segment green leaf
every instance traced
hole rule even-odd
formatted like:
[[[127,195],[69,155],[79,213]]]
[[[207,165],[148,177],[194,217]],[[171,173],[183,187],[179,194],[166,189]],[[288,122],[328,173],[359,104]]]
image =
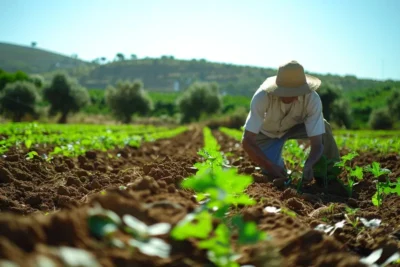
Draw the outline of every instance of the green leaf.
[[[214,172],[217,187],[221,188],[229,193],[243,193],[244,190],[253,182],[253,178],[251,176],[245,175],[241,175],[237,174],[237,170],[235,169],[230,169],[226,170],[218,170]]]
[[[181,221],[178,224],[171,232],[172,237],[178,240],[183,240],[189,238],[198,238],[203,239],[208,237],[212,229],[212,215],[206,211],[196,214],[189,214]]]
[[[376,193],[372,196],[372,199],[371,199],[374,206],[379,206],[380,202],[379,204],[379,199],[378,192],[374,192]]]
[[[29,159],[32,159],[36,156],[38,156],[38,153],[35,151],[31,151],[27,153],[27,157],[25,158]]]
[[[257,241],[265,240],[267,234],[257,229],[257,224],[254,222],[244,222],[242,217],[240,216],[236,216],[232,218],[232,223],[238,228],[239,236],[239,243],[242,244],[253,244],[259,242]]]
[[[222,223],[217,226],[217,227],[215,231],[214,236],[208,239],[209,240],[202,241],[198,243],[199,248],[208,249],[208,250],[212,250],[217,257],[231,254],[230,236],[230,232],[228,227],[224,224]]]
[[[26,141],[25,139],[25,146],[27,149],[31,149],[30,148],[32,144],[32,140],[31,139],[27,139]]]
[[[98,216],[92,216],[88,218],[88,223],[90,231],[93,235],[99,238],[101,238],[109,235],[117,231],[118,227],[115,223],[111,221],[107,218]]]
[[[377,178],[382,175],[391,173],[391,171],[387,169],[383,168],[380,167],[380,163],[376,162],[373,162],[372,165],[372,167],[368,165],[367,167],[366,165],[366,170],[370,172]]]
[[[358,152],[352,151],[354,152],[348,153],[348,154],[341,157],[341,158],[344,163],[353,159],[360,154],[356,153]]]
[[[350,171],[350,175],[357,178],[358,180],[362,180],[363,178],[363,168],[358,166],[355,167],[355,168]]]

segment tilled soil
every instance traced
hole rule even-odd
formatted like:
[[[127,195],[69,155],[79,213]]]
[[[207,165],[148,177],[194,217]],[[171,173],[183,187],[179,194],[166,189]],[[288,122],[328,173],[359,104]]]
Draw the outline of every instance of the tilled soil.
[[[89,251],[102,266],[211,266],[205,251],[197,248],[195,240],[175,241],[166,235],[159,236],[172,246],[171,256],[166,259],[143,254],[136,250],[120,249],[95,238],[90,232],[88,226],[88,209],[97,203],[121,216],[130,214],[149,225],[160,222],[167,222],[174,225],[198,206],[192,192],[179,189],[179,183],[196,171],[192,166],[200,160],[196,153],[203,145],[202,129],[193,129],[174,138],[143,144],[139,149],[129,148],[106,152],[91,151],[75,159],[61,157],[50,163],[39,159],[25,160],[23,152],[11,151],[0,161],[0,258],[24,266],[36,266],[49,260],[54,266],[66,266],[60,255],[60,247],[74,247]],[[340,192],[324,192],[315,183],[305,189],[308,194],[299,195],[294,189],[278,189],[266,179],[247,158],[237,141],[215,132],[224,152],[231,152],[230,163],[237,166],[240,172],[252,175],[256,182],[247,189],[247,193],[259,202],[255,206],[238,208],[246,220],[255,220],[260,228],[271,236],[271,240],[254,246],[241,247],[239,264],[252,264],[256,266],[365,266],[359,263],[359,257],[367,255],[378,247],[385,247],[382,262],[395,250],[400,248],[399,208],[399,196],[388,196],[380,209],[372,206],[370,199],[375,189],[370,176],[357,186],[353,199],[348,199]],[[363,217],[369,219],[378,218],[383,220],[381,226],[373,230],[359,225],[355,228],[347,224],[330,236],[314,229],[319,223],[333,224],[343,219],[346,206],[361,208],[349,218]],[[399,171],[397,156],[390,155],[380,158],[372,154],[367,159],[363,156],[356,159],[357,163],[368,163],[372,160],[379,160],[383,166]],[[296,212],[296,217],[289,216],[288,212],[272,213],[263,210],[267,205]]]
[[[201,137],[199,131],[190,131],[181,136],[172,139],[160,140],[150,143],[144,143],[139,149],[128,147],[107,152],[89,151],[84,155],[77,158],[57,157],[51,162],[47,162],[40,157],[30,160],[25,159],[25,154],[17,151],[9,151],[6,156],[0,159],[0,211],[6,211],[24,214],[35,212],[40,212],[44,213],[66,208],[77,206],[82,202],[86,202],[88,197],[101,191],[137,182],[138,177],[142,177],[146,175],[174,184],[178,184],[185,177],[193,171],[191,167],[197,160],[197,151],[202,145]],[[161,162],[171,163],[173,172],[165,170],[164,164],[146,165],[146,163]]]
[[[303,194],[298,194],[294,188],[278,188],[254,165],[243,150],[239,142],[219,132],[213,132],[221,146],[221,150],[226,153],[231,164],[237,167],[240,173],[252,175],[257,182],[253,183],[247,190],[248,194],[257,200],[258,204],[254,206],[244,208],[242,212],[249,219],[257,221],[259,227],[269,233],[280,250],[288,266],[357,266],[358,257],[367,256],[373,251],[379,248],[385,248],[379,263],[383,263],[394,251],[400,251],[400,197],[396,195],[386,196],[381,207],[374,207],[370,199],[376,191],[376,184],[371,174],[364,174],[364,180],[354,187],[353,198],[348,198],[343,188],[337,184],[331,183],[326,190],[315,183],[304,187]],[[364,166],[375,161],[380,162],[382,167],[392,170],[390,177],[393,182],[400,174],[400,158],[397,154],[380,155],[376,153],[361,153],[353,161],[353,165]],[[351,221],[356,221],[356,217],[382,220],[380,227],[373,229],[366,227],[360,222],[354,226],[347,222],[343,228],[338,228],[333,234],[329,236],[313,229],[320,224],[332,225],[345,219],[346,207],[356,209],[355,214],[347,215]],[[269,213],[262,210],[268,206],[288,209],[296,212],[296,218],[280,213]],[[349,151],[342,150],[341,155],[345,154]],[[341,173],[341,178],[345,179],[345,173]]]

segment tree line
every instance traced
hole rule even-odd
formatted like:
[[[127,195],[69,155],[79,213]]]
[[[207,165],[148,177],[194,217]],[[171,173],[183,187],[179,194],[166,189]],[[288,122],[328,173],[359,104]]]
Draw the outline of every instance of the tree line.
[[[241,105],[231,102],[224,105],[218,84],[214,82],[194,82],[181,92],[174,103],[153,100],[140,80],[132,81],[119,81],[105,89],[105,93],[93,96],[88,94],[88,89],[80,85],[78,81],[70,77],[65,73],[58,73],[54,75],[49,83],[45,83],[42,77],[35,75],[29,75],[20,71],[11,74],[0,69],[0,112],[6,117],[16,121],[21,121],[24,117],[29,116],[37,120],[41,115],[38,108],[46,107],[46,116],[59,116],[58,123],[66,123],[69,115],[80,111],[88,106],[103,105],[118,120],[124,123],[131,123],[133,115],[142,116],[159,116],[163,113],[170,117],[180,113],[180,123],[188,123],[201,120],[219,114],[230,116],[234,126],[239,127],[244,123],[250,104],[250,97],[247,106]],[[352,101],[365,101],[365,96],[357,95],[349,98],[340,86],[328,82],[323,84],[317,91],[321,98],[324,116],[327,120],[340,127],[344,127],[348,129],[357,127],[357,122],[360,118],[368,120],[369,127],[373,129],[391,129],[400,117],[400,93],[398,89],[384,88],[390,95],[382,106],[372,109],[368,105],[366,110],[357,105],[357,109],[352,108]],[[369,89],[370,93],[375,91]]]
[[[0,112],[6,117],[16,122],[21,121],[25,116],[29,116],[36,120],[40,117],[38,110],[41,100],[49,106],[47,116],[59,116],[58,123],[66,123],[69,115],[77,112],[91,103],[87,88],[81,86],[77,80],[70,77],[65,73],[58,73],[53,76],[50,83],[46,84],[40,76],[30,76],[23,72],[10,73],[0,70]],[[135,81],[120,81],[115,84],[106,88],[104,98],[106,104],[116,119],[124,123],[130,123],[133,115],[145,116],[149,114],[154,108],[153,102],[141,81],[137,80]],[[199,120],[201,116],[214,114],[221,110],[222,106],[221,96],[216,83],[193,83],[179,98],[176,102],[176,106],[181,115],[181,122],[186,123]]]

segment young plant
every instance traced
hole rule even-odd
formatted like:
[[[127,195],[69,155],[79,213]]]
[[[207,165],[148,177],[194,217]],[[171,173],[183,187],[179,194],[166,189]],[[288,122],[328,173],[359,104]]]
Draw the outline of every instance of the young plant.
[[[255,222],[244,222],[240,216],[234,216],[231,221],[226,216],[230,208],[236,208],[240,205],[252,205],[256,202],[243,192],[252,182],[252,177],[245,175],[239,175],[236,169],[232,168],[224,168],[222,155],[219,151],[219,145],[208,128],[203,128],[205,148],[199,152],[199,155],[204,156],[205,162],[194,164],[198,170],[195,175],[182,181],[181,186],[186,189],[193,189],[196,193],[197,199],[202,201],[200,207],[180,221],[175,228],[171,231],[171,235],[174,239],[181,240],[189,238],[194,238],[199,239],[198,246],[207,250],[208,259],[218,266],[227,266],[232,267],[239,266],[235,261],[239,256],[235,254],[232,244],[232,234],[237,230],[239,237],[239,244],[244,244],[255,243],[261,240],[265,239],[265,233],[258,231]],[[213,221],[217,218],[220,222],[213,232]]]
[[[348,154],[341,157],[341,161],[334,164],[334,166],[341,168],[347,171],[347,184],[343,184],[350,198],[352,196],[353,188],[353,186],[357,184],[359,182],[355,182],[358,180],[362,180],[363,178],[363,168],[356,165],[353,169],[350,164],[351,160],[359,154],[356,152],[352,152]]]
[[[391,183],[388,176],[391,172],[390,170],[383,168],[381,168],[379,163],[377,162],[373,162],[371,167],[370,165],[366,166],[365,170],[373,174],[375,179],[377,179],[376,187],[377,191],[376,192],[372,197],[372,201],[373,205],[377,206],[381,206],[385,194],[398,193],[396,194],[400,195],[400,178],[398,178],[397,183]]]
[[[35,156],[39,156],[37,152],[35,151],[31,151],[26,154],[26,159],[29,160],[33,159]]]
[[[354,228],[357,229],[360,221],[359,217],[356,217],[356,218],[352,220],[347,214],[344,214],[345,217],[347,222]]]
[[[359,209],[360,208],[351,209],[353,208],[347,207],[345,209],[347,214],[350,215],[355,215],[356,213]]]

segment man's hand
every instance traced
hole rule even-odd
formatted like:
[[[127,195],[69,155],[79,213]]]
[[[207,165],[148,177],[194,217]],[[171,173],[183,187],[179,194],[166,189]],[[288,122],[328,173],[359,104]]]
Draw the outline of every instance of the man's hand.
[[[251,132],[246,130],[244,134],[242,142],[243,148],[247,153],[251,159],[264,169],[274,178],[286,178],[287,174],[283,168],[269,161],[269,160],[264,154],[262,150],[257,146],[256,140],[257,134]]]
[[[303,171],[303,176],[306,183],[311,182],[314,177],[313,169],[312,169],[315,164],[320,158],[321,157],[323,152],[322,135],[318,135],[309,138],[310,140],[311,150],[308,158],[304,166]]]
[[[269,163],[265,168],[265,169],[268,173],[268,175],[272,176],[274,178],[287,178],[287,174],[284,168],[280,166],[273,163]]]
[[[305,163],[307,164],[304,165],[303,171],[303,175],[305,182],[311,182],[314,177],[313,168],[312,170],[312,166],[313,165]]]

